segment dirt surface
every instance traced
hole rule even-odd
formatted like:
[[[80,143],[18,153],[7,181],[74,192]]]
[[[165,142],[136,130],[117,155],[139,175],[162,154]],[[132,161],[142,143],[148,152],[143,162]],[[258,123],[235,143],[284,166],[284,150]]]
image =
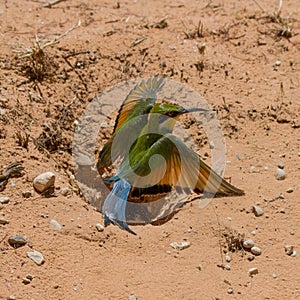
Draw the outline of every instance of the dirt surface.
[[[13,174],[1,188],[0,197],[9,197],[9,202],[0,205],[0,217],[10,222],[0,225],[0,299],[105,299],[158,299],[300,299],[300,293],[300,203],[300,103],[300,13],[298,0],[283,1],[282,9],[278,11],[278,2],[269,0],[253,1],[63,1],[50,7],[43,7],[43,1],[2,1],[0,3],[0,169],[4,170],[10,163],[21,162],[24,168],[20,177]],[[230,177],[233,184],[245,190],[246,196],[214,199],[205,209],[199,209],[197,201],[184,206],[170,221],[160,226],[132,226],[138,236],[131,235],[115,226],[110,226],[99,232],[94,225],[104,222],[102,215],[87,204],[70,178],[74,172],[71,153],[72,139],[76,122],[90,101],[98,94],[121,81],[157,75],[165,75],[198,91],[217,112],[227,144],[227,163],[225,176]],[[23,192],[33,189],[33,178],[47,170],[56,174],[54,194],[45,197],[36,193],[31,197],[25,199]],[[240,248],[241,241],[252,238],[263,253],[249,262],[249,252]],[[27,257],[27,252],[33,250],[41,251],[45,261],[40,267]],[[26,245],[16,249],[9,245],[8,237],[22,235],[27,241]],[[189,241],[191,246],[183,250],[174,250],[169,243]],[[281,162],[287,177],[280,181],[275,179],[275,171]],[[252,205],[259,205],[265,214],[257,218],[252,211]],[[284,248],[291,244],[298,253],[295,257],[287,255]],[[54,219],[62,226],[61,230],[55,229],[49,222]],[[258,274],[249,276],[249,268],[258,268]],[[64,196],[60,191],[68,187],[71,194]],[[29,282],[23,279],[28,273],[34,277]],[[226,251],[232,259],[226,262]]]

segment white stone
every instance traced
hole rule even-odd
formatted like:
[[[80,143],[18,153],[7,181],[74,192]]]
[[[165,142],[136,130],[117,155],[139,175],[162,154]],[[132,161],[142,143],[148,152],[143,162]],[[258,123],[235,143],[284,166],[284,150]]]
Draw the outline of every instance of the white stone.
[[[275,176],[277,180],[284,180],[286,178],[286,174],[285,171],[279,168],[276,170]]]
[[[251,239],[247,239],[249,240],[245,240],[243,243],[243,247],[246,249],[252,249],[250,248],[254,247],[254,241]]]
[[[27,256],[32,260],[38,265],[42,265],[44,262],[44,258],[42,254],[38,251],[34,250],[35,251],[29,251],[27,252]]]
[[[55,174],[51,172],[45,172],[47,173],[43,173],[34,178],[33,183],[34,188],[39,192],[41,193],[48,189],[49,187],[54,186],[55,180]]]
[[[250,268],[248,271],[248,272],[250,276],[258,274],[258,269],[256,268]]]
[[[104,226],[101,224],[99,223],[95,225],[96,229],[100,232],[102,232],[104,230]]]
[[[251,251],[251,253],[257,256],[261,254],[261,249],[259,247],[253,246],[255,247],[252,247],[250,251]]]
[[[10,198],[8,197],[0,197],[0,202],[1,204],[5,204],[9,202],[10,200]]]
[[[259,217],[263,215],[264,213],[263,209],[260,207],[256,205],[255,204],[252,208],[253,212],[257,218],[258,217]]]
[[[58,230],[61,230],[62,228],[62,226],[54,219],[53,218],[50,222],[50,224]]]
[[[182,250],[187,248],[190,247],[191,243],[187,241],[183,241],[185,242],[179,242],[181,243],[174,242],[170,243],[170,246],[176,250]]]

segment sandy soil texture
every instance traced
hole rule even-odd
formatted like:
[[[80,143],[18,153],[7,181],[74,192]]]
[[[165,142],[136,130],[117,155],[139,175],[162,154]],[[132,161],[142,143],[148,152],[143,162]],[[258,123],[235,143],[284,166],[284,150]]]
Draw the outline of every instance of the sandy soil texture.
[[[51,6],[45,1],[2,1],[0,6],[0,174],[7,175],[6,166],[19,161],[25,169],[0,178],[0,299],[279,299],[300,299],[300,181],[300,18],[299,1],[293,0],[221,1],[197,1],[193,0],[153,1],[84,1],[77,0],[55,1]],[[245,196],[214,199],[207,207],[200,209],[197,201],[185,205],[171,220],[160,226],[132,226],[138,236],[133,236],[112,225],[99,232],[95,224],[103,224],[103,216],[86,202],[73,183],[72,140],[77,121],[89,103],[102,92],[120,82],[137,78],[146,78],[157,74],[164,75],[188,86],[201,94],[216,111],[227,145],[227,162],[225,175],[235,185],[245,190]],[[33,192],[33,180],[37,175],[51,170],[56,176],[55,190],[46,196]],[[209,161],[211,154],[203,132],[194,129],[193,134],[202,158],[207,151]],[[242,246],[243,241],[252,239],[262,253],[256,256]],[[35,250],[43,254],[44,262],[39,266],[29,258],[27,252]],[[27,244],[15,249],[8,241],[16,235],[25,238]],[[188,241],[191,246],[182,250],[173,249],[169,243]],[[277,180],[275,175],[279,163],[286,175],[285,180]],[[99,137],[98,148],[102,148],[111,127]],[[253,211],[254,204],[264,211],[263,216],[256,216]],[[54,226],[53,219],[62,226],[59,230]],[[289,245],[294,247],[287,252],[284,248]]]

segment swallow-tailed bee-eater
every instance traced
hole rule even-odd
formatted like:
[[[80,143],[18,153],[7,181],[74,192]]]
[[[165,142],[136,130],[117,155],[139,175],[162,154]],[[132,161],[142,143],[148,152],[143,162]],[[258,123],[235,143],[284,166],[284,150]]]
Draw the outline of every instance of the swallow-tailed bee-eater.
[[[121,161],[115,175],[105,179],[106,184],[113,185],[112,190],[105,200],[102,209],[105,219],[105,225],[112,223],[129,232],[135,234],[128,226],[126,220],[126,205],[127,201],[139,202],[152,201],[156,200],[155,194],[164,195],[170,192],[173,187],[178,193],[188,190],[199,194],[204,192],[213,194],[226,196],[243,195],[243,191],[235,187],[221,177],[206,164],[201,159],[198,154],[185,145],[179,138],[172,134],[176,122],[181,115],[197,111],[205,113],[206,109],[198,108],[185,108],[179,105],[157,101],[157,95],[164,85],[164,78],[153,77],[136,85],[123,102],[117,118],[112,136],[100,152],[97,168],[100,174],[104,174],[104,170],[118,160]]]

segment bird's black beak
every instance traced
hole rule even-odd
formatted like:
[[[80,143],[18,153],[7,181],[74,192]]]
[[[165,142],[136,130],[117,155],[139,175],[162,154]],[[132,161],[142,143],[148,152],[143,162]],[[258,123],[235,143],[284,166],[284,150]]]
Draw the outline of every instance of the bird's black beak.
[[[202,112],[206,112],[209,110],[201,108],[192,107],[190,108],[184,108],[181,113],[184,114],[184,113],[197,112],[197,111]]]

